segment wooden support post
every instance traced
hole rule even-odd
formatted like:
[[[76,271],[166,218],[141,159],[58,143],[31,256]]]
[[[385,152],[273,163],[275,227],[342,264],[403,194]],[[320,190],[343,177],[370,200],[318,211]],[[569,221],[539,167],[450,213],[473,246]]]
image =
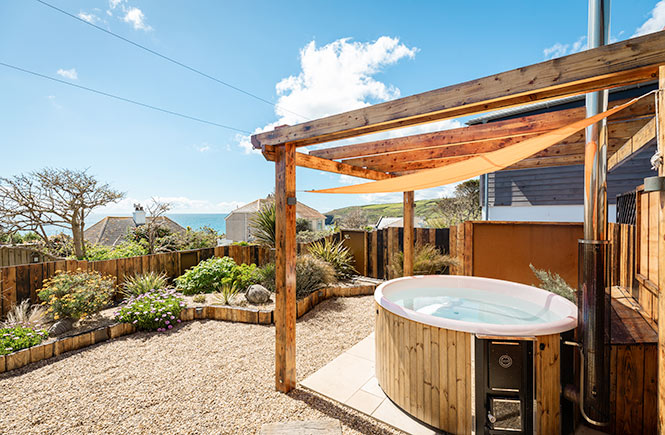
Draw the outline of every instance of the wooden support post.
[[[414,191],[404,192],[403,205],[403,248],[404,246],[403,254],[403,276],[409,276],[413,275],[414,261],[414,212],[415,210]]]
[[[275,283],[276,287],[274,316],[276,337],[275,350],[275,365],[276,387],[278,391],[286,393],[295,388],[296,382],[295,361],[296,345],[295,341],[296,315],[295,275],[296,250],[295,229],[296,212],[295,183],[295,146],[289,143],[276,147],[275,158],[275,249]]]
[[[659,221],[658,230],[659,234],[658,243],[658,288],[659,292],[658,305],[658,335],[659,339],[658,364],[658,396],[659,434],[665,434],[665,316],[665,192],[660,192],[660,200]],[[665,66],[659,66],[659,91],[657,95],[657,105],[656,115],[658,128],[657,135],[657,142],[658,150],[661,156],[665,155]],[[660,164],[658,176],[665,176],[665,166]]]

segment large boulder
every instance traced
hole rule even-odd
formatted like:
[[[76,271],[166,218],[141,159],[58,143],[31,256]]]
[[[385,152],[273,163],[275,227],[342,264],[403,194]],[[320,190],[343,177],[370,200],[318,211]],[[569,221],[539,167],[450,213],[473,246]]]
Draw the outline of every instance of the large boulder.
[[[267,289],[261,285],[256,284],[251,286],[250,286],[245,294],[246,299],[253,304],[262,304],[268,302],[270,298],[271,292]]]

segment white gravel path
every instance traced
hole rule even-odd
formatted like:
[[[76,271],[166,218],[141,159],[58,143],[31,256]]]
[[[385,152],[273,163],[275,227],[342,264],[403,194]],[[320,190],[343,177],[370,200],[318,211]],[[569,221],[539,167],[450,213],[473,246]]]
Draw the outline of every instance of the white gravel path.
[[[168,333],[138,333],[32,365],[0,376],[0,434],[70,434],[93,433],[116,434],[195,434],[224,433],[233,434],[256,433],[264,423],[316,419],[339,419],[345,433],[396,433],[392,429],[350,409],[298,388],[287,396],[274,391],[274,330],[272,326],[251,325],[212,321],[186,323]],[[374,321],[372,296],[326,300],[297,322],[297,374],[301,380],[371,333]]]

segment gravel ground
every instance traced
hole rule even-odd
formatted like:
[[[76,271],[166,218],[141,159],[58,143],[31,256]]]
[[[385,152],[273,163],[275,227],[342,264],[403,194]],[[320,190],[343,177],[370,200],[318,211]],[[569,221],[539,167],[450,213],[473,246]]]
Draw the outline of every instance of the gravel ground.
[[[299,388],[287,395],[274,392],[274,328],[270,326],[237,324],[213,321],[187,322],[168,333],[139,333],[70,353],[0,376],[0,432],[8,434],[36,433],[46,434],[102,433],[106,434],[181,433],[193,434],[206,433],[257,433],[265,423],[317,419],[336,419],[342,422],[344,433],[396,433],[392,429],[350,409]],[[301,380],[371,333],[373,326],[373,297],[364,297],[331,299],[323,302],[297,323],[297,374]]]

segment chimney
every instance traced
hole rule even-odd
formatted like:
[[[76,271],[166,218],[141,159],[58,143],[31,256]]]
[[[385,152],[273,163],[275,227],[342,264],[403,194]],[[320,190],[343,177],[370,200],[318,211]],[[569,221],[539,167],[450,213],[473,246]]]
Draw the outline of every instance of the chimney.
[[[133,219],[136,226],[140,226],[145,224],[146,222],[146,213],[141,205],[142,204],[134,204],[134,206]]]

